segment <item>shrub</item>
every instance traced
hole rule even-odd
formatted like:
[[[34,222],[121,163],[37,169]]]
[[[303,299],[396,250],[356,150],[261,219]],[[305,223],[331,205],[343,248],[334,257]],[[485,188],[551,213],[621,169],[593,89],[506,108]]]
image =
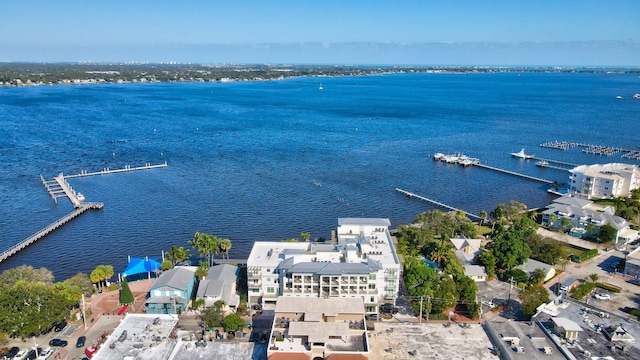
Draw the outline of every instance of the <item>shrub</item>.
[[[586,295],[587,295],[596,287],[596,283],[582,283],[574,288],[571,292],[571,296],[576,299],[579,300],[583,299]]]
[[[596,283],[596,285],[599,289],[600,288],[616,293],[620,293],[621,291],[621,289],[620,288],[605,284],[601,283]]]
[[[574,261],[579,262],[581,262],[589,259],[594,257],[594,256],[598,255],[598,253],[597,249],[592,249],[583,253],[576,257],[574,257]]]

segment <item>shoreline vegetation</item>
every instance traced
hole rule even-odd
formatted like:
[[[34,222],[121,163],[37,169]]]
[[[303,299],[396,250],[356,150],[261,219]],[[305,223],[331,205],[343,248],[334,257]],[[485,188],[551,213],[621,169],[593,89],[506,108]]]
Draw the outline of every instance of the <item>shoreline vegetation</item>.
[[[252,65],[240,64],[208,64],[96,63],[0,63],[0,86],[27,86],[136,83],[205,82],[264,81],[300,77],[332,77],[377,75],[407,73],[442,74],[503,73],[591,73],[640,74],[640,67],[594,67],[520,66],[366,66],[344,65],[299,65],[277,64]]]

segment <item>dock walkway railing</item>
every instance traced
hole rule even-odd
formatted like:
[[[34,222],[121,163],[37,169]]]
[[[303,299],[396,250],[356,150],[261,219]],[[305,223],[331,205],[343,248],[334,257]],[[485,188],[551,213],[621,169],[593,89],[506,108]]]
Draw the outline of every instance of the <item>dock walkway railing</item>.
[[[425,201],[450,210],[457,211],[463,211],[467,216],[475,218],[481,220],[483,220],[480,216],[473,214],[457,208],[453,207],[437,201],[424,197],[408,191],[398,188],[394,189],[398,192],[402,193],[410,197],[414,197],[421,200]]]
[[[86,211],[90,209],[102,209],[104,203],[97,203],[93,202],[91,203],[84,203],[73,211],[62,218],[45,227],[26,239],[6,250],[0,253],[0,262],[1,262],[33,243],[49,234]]]

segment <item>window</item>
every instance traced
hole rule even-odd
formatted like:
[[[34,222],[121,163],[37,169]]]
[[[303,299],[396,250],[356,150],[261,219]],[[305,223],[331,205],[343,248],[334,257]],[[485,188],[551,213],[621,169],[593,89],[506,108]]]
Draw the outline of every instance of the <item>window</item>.
[[[275,289],[272,287],[267,287],[267,293],[268,293],[272,294],[275,293]]]
[[[376,274],[369,274],[369,280],[376,280]]]
[[[253,288],[252,287],[251,292],[256,293],[257,293],[261,290],[258,288]]]
[[[369,285],[368,283],[368,288],[371,290],[375,290],[375,284],[370,283]]]

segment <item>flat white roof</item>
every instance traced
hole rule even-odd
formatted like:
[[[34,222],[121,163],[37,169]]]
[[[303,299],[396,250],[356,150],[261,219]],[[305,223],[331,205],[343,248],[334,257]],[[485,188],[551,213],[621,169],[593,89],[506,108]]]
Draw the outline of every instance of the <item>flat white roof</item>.
[[[561,327],[566,331],[578,331],[580,332],[584,330],[575,322],[567,318],[561,317],[552,317],[551,319],[557,326]]]
[[[350,298],[327,298],[327,299],[311,297],[281,297],[277,299],[275,311],[277,317],[277,313],[282,312],[315,313],[321,313],[330,316],[334,316],[340,314],[364,314],[364,303],[362,297]]]

